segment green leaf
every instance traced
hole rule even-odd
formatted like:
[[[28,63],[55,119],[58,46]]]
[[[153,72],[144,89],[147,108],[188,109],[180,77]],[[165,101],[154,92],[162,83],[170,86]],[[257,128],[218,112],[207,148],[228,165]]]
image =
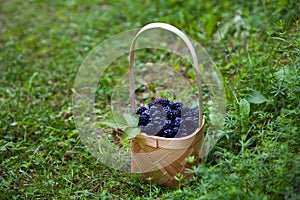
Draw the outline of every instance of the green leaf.
[[[125,120],[127,125],[129,126],[127,127],[137,127],[139,119],[139,116],[131,114],[124,114],[123,116]]]
[[[124,123],[124,118],[122,118],[121,114],[120,116],[118,115],[117,117],[112,116],[108,118],[106,118],[100,121],[100,124],[103,125],[110,127],[114,129],[122,129],[122,130],[127,128],[126,120]]]
[[[121,129],[124,131],[124,135],[122,139],[122,141],[130,140],[131,139],[135,137],[140,133],[140,129],[138,127],[137,129],[138,120],[138,116],[136,115],[130,114],[126,114],[112,113],[114,114],[110,117],[102,120],[100,122],[101,125],[105,125],[114,129]]]
[[[121,139],[124,141],[129,140],[135,137],[140,134],[140,130],[139,128],[135,128],[129,127],[125,129],[124,132],[125,133],[123,138]]]
[[[256,91],[254,90],[249,96],[247,100],[251,103],[258,104],[265,103],[263,102],[268,102],[269,100],[258,91]]]
[[[128,126],[126,119],[126,117],[124,117],[124,115],[117,113],[112,113],[112,115],[115,121],[119,126],[120,129],[125,130]]]

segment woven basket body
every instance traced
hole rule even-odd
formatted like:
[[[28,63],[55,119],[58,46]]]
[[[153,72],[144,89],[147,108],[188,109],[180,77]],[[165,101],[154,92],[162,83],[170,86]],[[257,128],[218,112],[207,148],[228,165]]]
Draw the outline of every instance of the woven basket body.
[[[138,136],[132,140],[131,146],[132,154],[131,169],[132,173],[142,173],[142,177],[145,181],[149,177],[153,178],[151,181],[155,183],[167,186],[174,186],[178,185],[178,181],[173,177],[180,173],[186,176],[185,177],[189,178],[189,175],[185,173],[185,169],[192,166],[187,162],[186,158],[190,156],[194,156],[196,158],[196,162],[192,165],[196,165],[202,162],[205,152],[203,142],[204,138],[203,134],[204,130],[203,126],[204,122],[203,122],[202,126],[198,128],[195,132],[188,136],[181,138],[166,138],[154,136],[149,136],[143,133]]]

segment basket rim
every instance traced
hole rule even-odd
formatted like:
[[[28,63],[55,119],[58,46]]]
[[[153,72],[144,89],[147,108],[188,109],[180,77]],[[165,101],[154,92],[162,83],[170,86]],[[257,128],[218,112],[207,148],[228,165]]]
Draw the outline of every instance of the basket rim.
[[[178,138],[168,138],[157,136],[148,135],[148,134],[141,132],[138,136],[137,134],[136,138],[149,138],[157,140],[166,141],[174,141],[174,140],[178,141],[182,141],[187,140],[193,137],[203,128],[204,124],[204,117],[202,117],[202,122],[201,126],[200,126],[191,134],[187,136]]]

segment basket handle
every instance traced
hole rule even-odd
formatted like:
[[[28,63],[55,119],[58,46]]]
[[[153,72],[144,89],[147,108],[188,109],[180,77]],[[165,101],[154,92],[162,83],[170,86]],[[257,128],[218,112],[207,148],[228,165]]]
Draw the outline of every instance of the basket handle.
[[[198,89],[199,113],[199,123],[202,124],[202,86],[200,74],[199,69],[198,59],[194,48],[192,44],[186,35],[181,31],[177,28],[169,24],[164,23],[160,23],[156,22],[158,23],[151,23],[141,28],[134,38],[131,44],[130,51],[130,59],[129,57],[130,69],[129,75],[130,83],[130,98],[131,110],[134,115],[136,113],[135,94],[134,71],[134,52],[136,41],[139,35],[145,31],[150,29],[159,28],[170,31],[180,37],[185,43],[189,49],[190,53],[191,53],[193,62],[196,72],[197,81]]]

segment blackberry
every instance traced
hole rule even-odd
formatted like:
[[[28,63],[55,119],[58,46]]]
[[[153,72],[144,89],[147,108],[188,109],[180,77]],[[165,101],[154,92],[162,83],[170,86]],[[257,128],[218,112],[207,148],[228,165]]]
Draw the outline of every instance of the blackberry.
[[[172,132],[173,130],[174,135],[176,135],[178,133],[179,127],[175,127],[177,126],[173,127]]]
[[[197,126],[198,124],[198,120],[199,122],[198,117],[188,117],[184,119],[185,123],[191,123],[189,124]]]
[[[176,111],[176,116],[179,117],[181,117],[181,111],[176,110],[178,111]]]
[[[172,111],[170,107],[168,106],[167,106],[163,108],[165,113],[167,114],[165,115],[170,115],[170,114]]]
[[[144,111],[148,110],[146,107],[142,106],[141,107],[137,109],[136,114],[141,115],[142,115]]]
[[[175,102],[171,104],[170,105],[171,109],[176,110],[180,110],[180,109],[182,105],[182,103],[180,102]]]
[[[179,127],[181,123],[182,119],[178,117],[174,120],[174,126]]]
[[[184,119],[183,118],[182,125],[184,125],[185,126],[187,130],[187,134],[192,134],[198,127],[198,118],[192,117],[188,117]]]
[[[199,110],[195,109],[191,109],[191,116],[197,118],[199,117]]]
[[[184,118],[188,117],[192,115],[191,110],[191,108],[186,107],[188,106],[183,105],[181,111],[181,116]]]
[[[170,101],[168,106],[172,109],[173,109],[173,104],[175,103]]]
[[[162,128],[164,124],[164,120],[163,119],[159,117],[154,117],[156,118],[150,118],[150,121],[156,126],[158,126]]]
[[[155,105],[155,104],[156,103],[152,102],[148,104],[148,108],[150,109],[151,107]]]
[[[180,137],[184,137],[194,132],[198,125],[198,119],[199,111],[195,109],[190,108],[184,105],[180,102],[171,102],[167,98],[163,99],[160,99],[152,103],[148,104],[148,110],[146,106],[139,107],[136,113],[140,116],[138,125],[141,129],[141,131],[149,135],[153,135],[170,138],[176,137],[176,138]]]
[[[154,105],[154,107],[153,105],[149,111],[149,114],[150,118],[154,118],[158,117],[162,120],[164,120],[166,115],[164,112],[163,107],[161,106]]]
[[[150,110],[149,108],[150,114],[152,113],[152,114],[156,112],[163,112],[163,107],[159,105],[155,105],[151,106]]]
[[[167,119],[172,120],[173,121],[176,117],[173,112],[173,111],[167,114]]]
[[[163,131],[163,135],[162,136],[167,138],[171,138],[175,136],[173,136],[173,131],[171,129],[167,129]]]
[[[142,126],[144,125],[139,126],[141,130],[141,132],[148,134],[148,135],[152,135],[151,130],[152,124],[150,123],[149,122],[146,126]]]
[[[144,111],[143,110],[142,115],[146,115],[149,116],[150,112],[148,109]]]
[[[166,98],[162,98],[164,99],[160,99],[156,101],[156,104],[159,104],[163,106],[164,107],[168,106],[169,104],[169,100]]]
[[[163,129],[166,129],[164,130],[168,129],[172,129],[173,128],[173,124],[171,120],[166,120],[164,124]]]
[[[145,126],[149,123],[149,116],[145,115],[141,115],[139,118],[139,121],[138,126],[142,126],[140,125]]]
[[[184,137],[188,136],[188,130],[185,124],[183,124],[179,127],[178,134],[176,136],[177,138]]]

